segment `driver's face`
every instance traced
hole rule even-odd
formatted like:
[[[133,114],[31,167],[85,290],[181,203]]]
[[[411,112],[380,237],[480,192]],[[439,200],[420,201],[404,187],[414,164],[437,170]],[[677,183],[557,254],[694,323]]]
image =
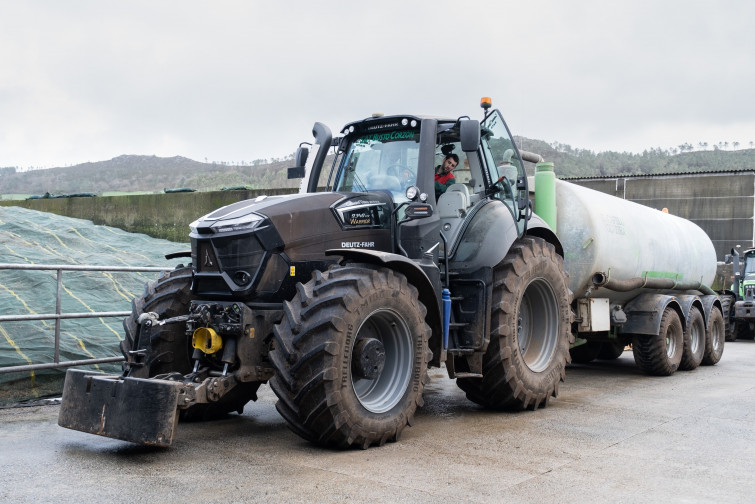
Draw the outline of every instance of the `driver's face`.
[[[457,165],[457,163],[452,159],[454,158],[447,158],[443,161],[442,168],[443,173],[447,173],[454,169]]]

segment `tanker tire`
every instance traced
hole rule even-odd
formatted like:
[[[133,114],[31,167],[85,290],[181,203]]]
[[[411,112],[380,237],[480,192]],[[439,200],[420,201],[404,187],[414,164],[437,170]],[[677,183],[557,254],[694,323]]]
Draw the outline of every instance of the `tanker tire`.
[[[689,313],[689,317],[687,323],[687,330],[684,334],[684,338],[682,358],[679,367],[680,370],[694,370],[701,364],[705,351],[706,333],[704,317],[697,307],[692,307]]]
[[[619,358],[623,353],[626,346],[623,341],[605,341],[602,345],[599,353],[597,358],[600,360],[614,360]]]
[[[123,354],[127,361],[124,365],[124,374],[129,375],[129,351],[133,348],[138,332],[138,319],[141,313],[155,312],[160,320],[187,314],[191,298],[192,266],[180,266],[171,271],[162,272],[157,281],[146,283],[144,293],[140,298],[132,300],[132,314],[123,320],[125,336],[120,345]],[[193,351],[190,339],[185,335],[185,323],[173,323],[154,327],[152,331],[150,359],[146,363],[149,377],[171,373],[178,373],[184,375],[192,371],[191,355]],[[247,402],[257,399],[256,393],[261,383],[257,382],[241,383],[215,403],[199,404],[179,411],[179,419],[188,421],[205,420],[222,417],[235,410],[240,413]]]
[[[716,365],[720,360],[724,351],[725,341],[725,337],[724,320],[721,312],[714,306],[710,314],[706,331],[704,355],[701,364],[704,365]]]
[[[601,349],[601,342],[589,341],[581,345],[571,348],[569,351],[572,363],[585,364],[589,363],[596,359],[600,353]]]
[[[274,328],[274,346],[269,355],[276,372],[269,384],[279,399],[276,408],[296,434],[316,444],[340,448],[357,447],[362,448],[397,441],[403,429],[413,423],[416,408],[423,405],[422,393],[427,379],[427,367],[432,355],[428,347],[430,328],[425,321],[426,307],[419,301],[417,289],[401,274],[389,269],[363,264],[333,266],[325,272],[315,271],[310,282],[297,284],[297,295],[289,302],[284,303],[284,318]],[[358,341],[365,337],[384,350],[384,364],[374,377],[359,376]]]
[[[662,316],[658,335],[635,335],[632,344],[633,352],[636,363],[646,374],[658,376],[668,376],[674,373],[679,367],[682,357],[684,341],[682,324],[676,311],[668,306],[664,311]]]
[[[557,397],[559,383],[564,380],[566,363],[570,361],[569,347],[573,339],[571,332],[571,293],[563,266],[563,260],[550,243],[535,237],[526,237],[515,242],[504,259],[494,270],[490,342],[483,358],[483,378],[458,378],[457,384],[470,400],[485,407],[498,410],[532,410],[547,406],[550,396]]]

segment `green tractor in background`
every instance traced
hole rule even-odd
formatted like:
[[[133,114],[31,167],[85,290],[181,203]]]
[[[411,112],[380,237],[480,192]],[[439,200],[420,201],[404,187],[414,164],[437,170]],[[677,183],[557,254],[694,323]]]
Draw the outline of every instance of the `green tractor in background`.
[[[730,310],[729,321],[729,329],[727,333],[727,340],[746,339],[752,340],[755,336],[755,248],[748,249],[741,253],[734,248],[726,261],[732,263],[733,277],[732,289],[734,297],[733,309]]]

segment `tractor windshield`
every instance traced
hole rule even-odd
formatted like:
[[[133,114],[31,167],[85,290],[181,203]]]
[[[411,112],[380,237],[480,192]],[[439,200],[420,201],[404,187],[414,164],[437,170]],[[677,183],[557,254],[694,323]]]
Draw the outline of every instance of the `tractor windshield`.
[[[746,278],[749,275],[754,275],[755,273],[755,255],[747,255],[745,258],[745,265],[744,274]]]
[[[393,195],[394,201],[401,201],[406,199],[404,195],[406,187],[416,184],[419,148],[419,130],[397,129],[368,133],[354,140],[342,157],[334,185],[333,190],[361,192],[379,190],[387,190]]]

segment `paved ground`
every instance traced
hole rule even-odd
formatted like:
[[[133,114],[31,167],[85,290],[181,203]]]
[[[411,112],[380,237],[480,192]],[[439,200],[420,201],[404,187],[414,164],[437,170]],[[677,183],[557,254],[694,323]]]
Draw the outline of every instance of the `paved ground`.
[[[635,368],[630,351],[614,362],[570,367],[559,397],[545,410],[514,414],[486,412],[468,401],[454,383],[436,370],[426,394],[426,405],[399,442],[365,451],[330,451],[311,446],[291,433],[275,411],[273,393],[264,386],[259,402],[247,406],[243,415],[208,424],[181,424],[173,448],[155,449],[62,429],[56,425],[57,405],[0,410],[0,502],[155,502],[535,502],[539,503],[602,502],[754,502],[755,491],[755,342],[728,343],[721,363],[665,378],[646,377]]]

